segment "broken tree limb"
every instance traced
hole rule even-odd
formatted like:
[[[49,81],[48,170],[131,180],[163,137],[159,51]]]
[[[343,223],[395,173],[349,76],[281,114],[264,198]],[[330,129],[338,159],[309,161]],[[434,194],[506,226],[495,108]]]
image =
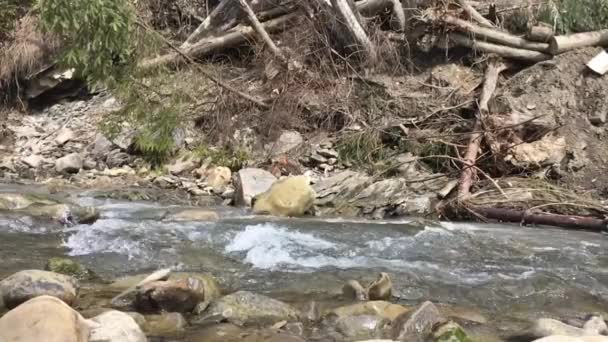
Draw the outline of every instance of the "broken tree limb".
[[[504,46],[486,42],[482,42],[472,39],[465,35],[456,33],[449,34],[449,40],[455,44],[488,53],[493,53],[502,57],[520,60],[533,63],[552,59],[551,55],[540,52]]]
[[[274,43],[267,32],[262,25],[256,16],[253,10],[249,5],[246,0],[239,0],[239,2],[244,11],[246,12],[252,27],[262,39],[273,53],[282,63],[287,64],[287,59],[283,53]]]
[[[467,2],[467,0],[459,0],[458,2],[463,10],[469,15],[469,17],[477,22],[481,25],[485,27],[491,28],[494,27],[493,23],[481,15],[472,5]]]
[[[471,209],[477,214],[489,219],[505,222],[519,223],[523,225],[531,224],[538,225],[547,225],[560,227],[569,229],[588,230],[598,232],[605,232],[608,228],[608,220],[595,217],[556,214],[537,212],[530,212],[526,210],[522,210],[502,208],[496,208],[476,207]]]
[[[547,43],[552,39],[554,35],[554,31],[552,26],[543,23],[539,23],[538,25],[530,27],[526,35],[526,39],[533,41]]]
[[[565,36],[554,36],[549,43],[549,53],[556,55],[573,49],[590,46],[608,46],[608,30],[579,33]]]
[[[491,60],[487,67],[483,85],[478,106],[479,111],[476,117],[473,132],[478,132],[471,135],[463,161],[466,167],[462,171],[459,184],[458,195],[458,201],[466,200],[470,194],[470,190],[476,174],[475,164],[480,147],[480,145],[483,134],[479,132],[481,127],[482,117],[488,114],[489,111],[488,104],[496,88],[499,74],[506,69],[506,65],[499,61]]]
[[[400,0],[391,0],[392,5],[391,25],[394,31],[401,32],[405,32],[406,28],[406,17],[404,9],[402,4]]]
[[[512,35],[511,34],[497,29],[484,27],[476,25],[473,23],[447,14],[442,17],[442,21],[446,23],[454,26],[459,30],[474,34],[477,37],[482,37],[486,39],[500,44],[527,50],[545,52],[549,49],[549,44],[529,41],[525,39]]]
[[[331,3],[333,11],[338,17],[342,24],[356,44],[361,48],[367,62],[373,63],[376,59],[376,50],[374,45],[369,38],[363,27],[355,5],[351,7],[348,0],[331,0]]]
[[[206,38],[189,47],[181,52],[191,57],[193,56],[200,57],[211,54],[220,50],[237,46],[245,42],[257,32],[251,27],[238,27],[221,36]],[[151,59],[145,60],[139,63],[138,67],[142,69],[148,69],[175,62],[180,60],[181,55],[177,53],[170,53]],[[263,23],[264,29],[269,33],[281,31],[289,26],[291,21],[297,19],[297,14],[293,13]]]
[[[179,55],[189,62],[195,65],[200,73],[205,77],[217,85],[246,100],[251,102],[257,106],[264,109],[270,109],[270,106],[263,101],[253,96],[243,92],[218,79],[212,75],[204,69],[191,57],[182,51],[172,43],[166,38],[142,22],[138,22],[138,25],[146,30],[151,32],[158,36],[162,40],[172,49]]]

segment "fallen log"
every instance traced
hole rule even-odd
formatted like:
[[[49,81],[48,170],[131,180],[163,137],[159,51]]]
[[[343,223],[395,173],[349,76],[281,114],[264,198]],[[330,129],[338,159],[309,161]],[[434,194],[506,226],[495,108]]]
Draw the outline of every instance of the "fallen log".
[[[608,30],[579,33],[565,36],[554,36],[549,43],[549,53],[556,55],[574,49],[590,46],[608,46]]]
[[[463,161],[465,166],[462,171],[459,184],[458,195],[458,201],[461,202],[465,200],[469,197],[471,188],[476,174],[475,164],[480,147],[482,137],[481,128],[481,123],[484,116],[488,115],[489,109],[488,104],[496,88],[499,74],[506,69],[506,65],[499,61],[491,60],[487,67],[478,107],[479,110],[476,116],[474,127],[467,148]]]
[[[373,63],[376,59],[376,50],[374,45],[369,38],[362,25],[356,7],[350,5],[348,0],[331,0],[331,3],[333,11],[338,17],[342,27],[347,31],[350,37],[346,39],[352,40],[355,45],[355,49],[362,49],[366,62]]]
[[[492,53],[505,58],[515,59],[532,63],[553,59],[551,55],[540,52],[504,46],[475,40],[470,38],[465,35],[456,33],[451,33],[448,40],[458,45],[481,51],[487,53]]]
[[[260,22],[256,16],[255,12],[253,10],[249,5],[246,0],[239,0],[241,6],[246,13],[252,26],[257,33],[262,39],[273,53],[282,63],[287,64],[287,59],[283,53],[276,45],[272,40],[269,35]]]
[[[491,28],[495,25],[490,21],[484,17],[466,0],[459,0],[458,2],[463,10],[469,15],[469,17],[477,22],[481,25],[485,27]]]
[[[587,230],[597,232],[606,232],[608,228],[608,220],[595,217],[568,215],[555,214],[539,212],[530,212],[526,210],[522,210],[502,208],[496,208],[476,207],[470,209],[477,214],[489,219],[505,222],[519,223],[523,225],[546,225],[559,227],[568,229]]]
[[[454,26],[458,29],[462,31],[474,34],[477,37],[482,37],[486,39],[500,44],[527,50],[530,50],[544,52],[548,50],[550,44],[529,41],[511,34],[497,29],[484,27],[473,24],[472,22],[466,21],[448,14],[446,14],[441,19],[443,22]]]
[[[182,52],[187,55],[190,56],[202,57],[213,53],[219,50],[237,46],[245,42],[257,32],[251,27],[237,27],[226,34],[222,36],[205,39],[193,45],[189,48]],[[280,17],[263,23],[264,29],[269,33],[279,32],[289,27],[291,21],[297,19],[297,13],[292,14]],[[148,69],[175,62],[179,60],[181,55],[177,53],[170,53],[151,59],[145,60],[139,63],[138,67],[142,69]]]

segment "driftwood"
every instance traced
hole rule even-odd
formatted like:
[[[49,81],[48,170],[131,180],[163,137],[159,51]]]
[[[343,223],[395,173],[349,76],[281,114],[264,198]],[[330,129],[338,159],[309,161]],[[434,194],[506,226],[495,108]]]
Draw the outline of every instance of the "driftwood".
[[[554,31],[552,26],[543,23],[539,23],[538,25],[530,27],[526,35],[526,39],[533,41],[547,43],[552,39],[554,35]]]
[[[580,33],[564,36],[555,36],[550,40],[549,47],[549,52],[554,55],[560,54],[573,49],[591,46],[608,46],[608,29],[599,31]]]
[[[527,50],[510,47],[491,43],[483,42],[472,39],[465,35],[456,33],[449,34],[449,41],[458,45],[471,48],[477,50],[487,53],[492,53],[505,58],[510,58],[533,63],[552,59],[551,55],[536,51]]]
[[[269,48],[279,60],[285,64],[287,63],[287,59],[281,50],[274,43],[270,37],[268,33],[264,28],[256,16],[253,10],[249,5],[246,0],[239,0],[240,5],[246,13],[252,26],[257,33],[264,41]]]
[[[476,117],[474,126],[466,152],[463,161],[465,166],[462,171],[459,184],[458,195],[458,200],[462,201],[469,197],[470,193],[470,189],[473,183],[476,173],[475,164],[480,147],[482,137],[481,128],[481,123],[484,116],[488,115],[489,109],[488,104],[496,88],[499,74],[507,68],[502,62],[492,60],[488,65],[485,73],[483,87],[481,92],[480,99],[478,106],[479,111]]]
[[[448,14],[448,15],[443,16],[442,21],[448,24],[456,26],[459,30],[474,34],[477,39],[478,36],[497,43],[527,50],[531,50],[543,52],[548,51],[549,45],[545,43],[533,42],[527,40],[497,29],[479,26],[467,21],[458,18]]]
[[[493,23],[480,14],[467,0],[459,0],[458,2],[462,8],[470,17],[481,25],[485,27],[491,28],[494,27]]]
[[[486,218],[506,222],[519,223],[523,225],[531,224],[538,225],[547,225],[560,227],[569,229],[588,230],[598,232],[606,232],[608,227],[608,220],[594,217],[568,215],[564,215],[535,212],[531,212],[524,210],[501,208],[474,208],[470,210]]]

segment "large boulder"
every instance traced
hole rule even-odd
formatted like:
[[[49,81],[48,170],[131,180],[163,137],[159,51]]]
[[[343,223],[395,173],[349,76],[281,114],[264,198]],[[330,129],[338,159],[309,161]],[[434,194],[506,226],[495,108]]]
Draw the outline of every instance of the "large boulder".
[[[0,193],[0,210],[14,211],[25,215],[54,220],[63,224],[72,223],[78,223],[89,224],[95,222],[99,217],[99,211],[92,207],[82,207],[72,203],[64,203],[49,196],[40,194],[4,193]]]
[[[58,173],[78,173],[83,166],[83,159],[80,154],[76,153],[71,154],[67,155],[56,160],[55,164],[55,168]]]
[[[181,279],[150,282],[138,288],[135,300],[135,307],[142,312],[155,312],[159,311],[178,312],[192,312],[197,305],[204,300],[205,294],[204,282],[201,279],[193,277],[189,277]]]
[[[433,328],[439,324],[444,323],[447,321],[442,315],[434,304],[428,301],[422,304],[415,310],[403,314],[399,316],[393,321],[392,328],[392,335],[394,339],[401,341],[424,341],[433,332]]]
[[[261,295],[245,291],[239,291],[215,300],[209,306],[202,314],[201,318],[196,323],[203,323],[217,321],[227,321],[237,325],[262,324],[271,324],[280,321],[292,321],[298,319],[298,313],[295,308],[283,302]]]
[[[223,166],[219,166],[207,170],[205,180],[208,186],[212,188],[213,192],[216,194],[222,194],[226,187],[230,182],[232,175],[232,171],[228,168]]]
[[[268,190],[276,180],[276,177],[269,172],[261,169],[253,168],[245,168],[240,170],[236,173],[234,181],[235,191],[233,200],[236,205],[245,206],[251,206],[252,200],[255,196]]]
[[[605,333],[607,329],[606,325],[602,318],[594,316],[584,324],[583,328],[575,327],[557,320],[548,318],[539,318],[521,335],[526,339],[532,340],[552,336],[567,336],[571,338],[599,335]]]
[[[79,286],[78,282],[75,278],[65,275],[52,272],[37,270],[25,270],[16,273],[6,278],[0,282],[0,292],[7,308],[11,309],[35,297],[46,295],[56,297],[70,305],[74,304],[77,297]]]
[[[88,338],[90,329],[97,325],[84,319],[79,313],[57,298],[49,296],[39,296],[28,301],[22,304],[10,311],[0,318],[0,341],[5,342],[20,342],[33,341],[56,342],[89,342]]]
[[[277,216],[302,216],[313,207],[316,194],[310,184],[308,176],[292,176],[280,180],[276,182],[265,192],[254,197],[253,212],[261,214],[269,214]]]
[[[91,320],[99,325],[98,327],[92,329],[88,341],[91,342],[147,342],[147,338],[135,320],[128,314],[123,312],[113,310],[104,313],[91,319]]]
[[[292,150],[302,144],[304,140],[301,134],[295,131],[284,131],[275,142],[266,145],[265,147],[268,152],[270,152],[270,155],[274,157],[279,156]]]

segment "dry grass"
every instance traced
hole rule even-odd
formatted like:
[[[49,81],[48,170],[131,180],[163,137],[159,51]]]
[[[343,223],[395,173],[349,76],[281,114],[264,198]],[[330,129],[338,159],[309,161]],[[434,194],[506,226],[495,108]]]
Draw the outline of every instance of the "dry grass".
[[[53,57],[59,49],[60,43],[56,37],[40,32],[38,24],[38,18],[31,14],[28,14],[21,19],[16,28],[12,40],[0,53],[0,89],[6,89],[15,85],[18,80],[22,79],[44,67]]]

